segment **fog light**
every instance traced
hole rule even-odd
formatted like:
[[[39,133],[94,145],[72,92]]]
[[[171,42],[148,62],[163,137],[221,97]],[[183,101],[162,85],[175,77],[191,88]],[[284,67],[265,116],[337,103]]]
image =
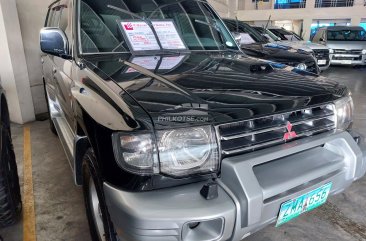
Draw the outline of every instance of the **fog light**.
[[[185,241],[210,241],[217,240],[221,238],[224,232],[224,218],[216,218],[218,219],[208,220],[201,220],[198,222],[197,220],[189,222],[183,225],[182,232],[182,240]]]
[[[194,229],[198,227],[200,223],[201,222],[191,222],[193,223],[189,223],[188,226],[190,229]]]
[[[299,64],[295,67],[301,70],[306,70],[307,69],[307,65],[303,63],[301,63]]]

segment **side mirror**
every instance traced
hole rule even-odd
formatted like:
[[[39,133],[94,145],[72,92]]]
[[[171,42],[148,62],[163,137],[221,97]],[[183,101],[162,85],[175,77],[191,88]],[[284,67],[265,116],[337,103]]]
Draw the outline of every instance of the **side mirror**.
[[[321,44],[325,44],[325,39],[324,38],[320,38],[319,41]]]
[[[233,36],[234,36],[235,40],[240,47],[241,44],[241,34],[236,32],[232,32]]]
[[[49,28],[45,28],[41,29],[40,34],[40,47],[42,52],[52,55],[60,57],[66,59],[70,59],[71,57],[69,53],[69,44],[67,38],[65,34],[62,30],[58,28],[48,27]]]

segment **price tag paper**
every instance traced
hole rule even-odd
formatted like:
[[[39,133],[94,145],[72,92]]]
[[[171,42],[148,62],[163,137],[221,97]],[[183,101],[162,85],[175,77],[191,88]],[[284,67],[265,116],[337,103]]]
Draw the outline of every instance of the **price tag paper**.
[[[159,61],[160,61],[160,57],[156,56],[146,56],[142,57],[137,57],[133,58],[132,63],[140,66],[147,69],[151,70],[155,70]],[[128,73],[138,72],[136,70],[132,68],[127,68],[129,69],[125,72]]]
[[[160,48],[153,32],[149,25],[143,21],[122,21],[121,24],[122,29],[133,51],[143,51],[160,50]]]
[[[155,20],[151,22],[157,35],[155,36],[152,28],[146,22],[137,20],[126,20],[119,23],[123,34],[132,52],[145,51],[157,51],[161,50],[158,43],[157,36],[160,42],[163,49],[174,50],[186,50],[187,48],[182,38],[178,32],[173,20]]]
[[[164,49],[178,49],[176,50],[186,49],[186,47],[181,37],[178,32],[174,23],[172,20],[164,20],[160,21],[154,21],[152,22],[155,30],[158,36],[160,41],[163,48]]]
[[[242,33],[240,34],[241,38],[240,44],[244,44],[243,45],[255,43],[255,41],[253,39],[249,34],[245,33]]]

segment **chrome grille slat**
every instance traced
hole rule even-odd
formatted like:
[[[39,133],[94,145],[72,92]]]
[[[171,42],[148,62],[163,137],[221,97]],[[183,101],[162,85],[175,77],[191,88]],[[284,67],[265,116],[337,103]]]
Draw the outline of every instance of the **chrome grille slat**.
[[[225,155],[231,155],[244,152],[251,150],[253,150],[253,152],[256,148],[258,149],[263,148],[265,146],[269,146],[275,144],[286,143],[282,140],[276,140],[274,141],[268,142],[264,144],[258,145],[254,147],[255,146],[251,146],[249,147],[243,148],[227,151],[223,150],[222,154],[223,153]]]
[[[334,49],[334,54],[354,54],[358,55],[362,54],[362,49],[353,49],[349,50],[343,49]]]
[[[221,140],[229,140],[241,138],[247,136],[259,134],[270,131],[272,131],[286,128],[284,126],[280,126],[278,127],[274,127],[266,129],[264,129],[252,132],[249,132],[241,134],[228,137],[222,136],[221,135]]]
[[[218,133],[223,155],[232,155],[238,153],[251,151],[273,145],[278,144],[285,143],[293,139],[297,139],[302,137],[314,135],[323,132],[333,130],[335,129],[335,108],[333,104],[328,104],[326,105],[318,106],[280,114],[259,118],[220,125],[216,126],[217,133]],[[292,131],[296,132],[296,136],[288,140],[285,140],[285,134],[289,132],[287,125],[290,121],[291,125]]]

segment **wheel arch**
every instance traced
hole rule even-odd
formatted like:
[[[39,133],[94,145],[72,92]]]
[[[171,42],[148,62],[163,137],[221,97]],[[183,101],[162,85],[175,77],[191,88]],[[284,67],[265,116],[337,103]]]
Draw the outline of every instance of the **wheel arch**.
[[[89,148],[92,148],[98,157],[98,146],[97,142],[94,137],[95,135],[94,131],[97,124],[82,107],[77,101],[76,106],[77,104],[76,110],[77,108],[76,124],[74,150],[74,176],[76,185],[83,185],[83,159],[85,155]]]
[[[8,107],[7,99],[6,99],[5,95],[1,89],[0,92],[1,95],[0,100],[0,119],[2,123],[9,126],[10,124],[10,115]]]

